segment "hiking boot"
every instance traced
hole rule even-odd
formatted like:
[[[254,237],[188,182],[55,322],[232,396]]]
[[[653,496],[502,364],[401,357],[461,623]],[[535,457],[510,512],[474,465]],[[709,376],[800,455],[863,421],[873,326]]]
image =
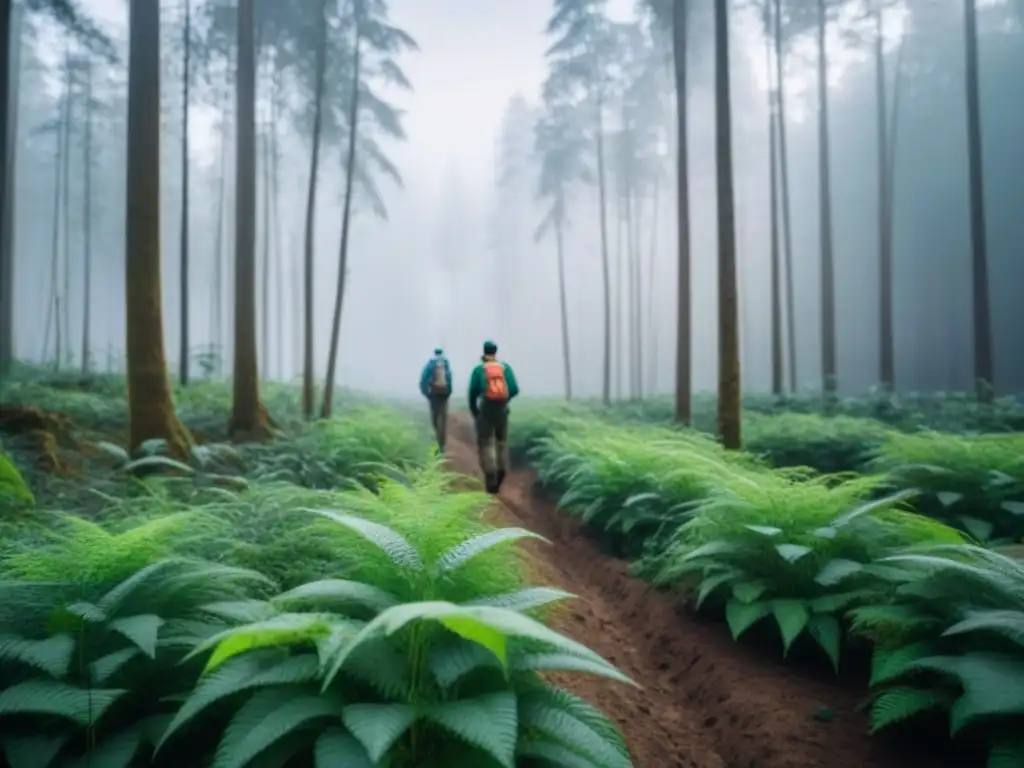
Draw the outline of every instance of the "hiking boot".
[[[506,471],[503,469],[498,470],[496,476],[495,489],[496,493],[500,488],[506,475]]]
[[[485,473],[485,488],[487,493],[492,494],[497,494],[499,485],[498,477],[495,473]]]

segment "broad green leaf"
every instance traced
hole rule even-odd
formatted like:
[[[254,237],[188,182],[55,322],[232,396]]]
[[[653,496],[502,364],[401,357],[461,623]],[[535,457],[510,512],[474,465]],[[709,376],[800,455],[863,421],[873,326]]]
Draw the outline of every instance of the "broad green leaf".
[[[567,710],[554,706],[545,699],[528,695],[520,696],[519,718],[521,726],[542,733],[553,741],[589,758],[604,768],[632,768],[632,764],[628,756],[623,755],[600,734],[586,723],[576,718]]]
[[[831,525],[836,528],[843,527],[861,517],[874,514],[875,512],[894,507],[919,493],[914,489],[904,489],[888,496],[870,501],[844,513],[832,521]]]
[[[139,727],[133,726],[125,730],[110,736],[105,737],[100,743],[91,748],[87,754],[74,761],[67,764],[67,768],[93,768],[98,765],[104,768],[130,768],[143,745],[143,734]]]
[[[113,689],[82,689],[57,681],[37,679],[21,682],[0,691],[0,715],[13,715],[22,714],[47,715],[71,720],[84,727],[94,725],[110,706],[128,691]]]
[[[499,763],[506,768],[514,768],[518,728],[517,699],[512,692],[502,691],[468,699],[437,704],[425,710],[424,717],[491,755]]]
[[[810,616],[807,625],[807,630],[829,658],[835,671],[838,673],[841,648],[841,627],[838,619],[834,616],[826,614],[815,614]]]
[[[814,551],[808,546],[789,543],[784,543],[774,546],[777,552],[783,559],[790,563],[794,563]]]
[[[806,628],[810,615],[806,601],[790,599],[778,599],[771,602],[773,613],[781,633],[784,647],[784,654],[786,654],[795,640]]]
[[[156,746],[158,752],[168,740],[196,717],[201,712],[215,703],[235,694],[268,686],[292,685],[314,681],[318,676],[319,669],[316,657],[311,654],[292,656],[270,666],[259,654],[247,654],[233,658],[215,671],[201,678],[184,704],[180,707]]]
[[[985,542],[990,539],[995,528],[993,523],[983,519],[968,515],[957,515],[957,519],[970,536],[980,542]]]
[[[878,597],[877,591],[869,589],[862,589],[845,592],[839,592],[825,595],[814,599],[809,602],[810,609],[816,613],[834,613],[846,610],[852,605],[858,603],[870,602]]]
[[[274,598],[274,602],[284,603],[302,601],[312,601],[342,604],[356,604],[374,611],[379,612],[399,603],[398,599],[388,592],[370,584],[342,579],[325,579],[304,584]]]
[[[726,620],[734,640],[738,640],[750,627],[772,612],[772,606],[770,601],[748,603],[733,599],[726,604]]]
[[[505,542],[515,541],[527,538],[531,538],[550,543],[547,539],[533,532],[523,528],[511,527],[489,531],[466,540],[456,545],[441,556],[437,562],[436,569],[439,574],[450,574],[475,557],[489,549]]]
[[[837,558],[828,561],[819,572],[815,579],[815,581],[823,586],[834,586],[847,578],[860,572],[863,568],[863,564],[847,559]]]
[[[943,507],[949,508],[963,499],[963,494],[959,493],[943,491],[936,492],[936,497]]]
[[[126,617],[113,620],[107,626],[109,630],[119,633],[128,639],[150,658],[155,658],[158,634],[160,627],[165,623],[162,618],[153,614],[142,614],[134,616]]]
[[[685,554],[682,559],[685,561],[699,558],[708,557],[714,558],[721,555],[728,554],[734,554],[739,551],[735,543],[722,539],[717,539],[696,548]]]
[[[344,710],[341,699],[330,693],[321,695],[303,694],[292,688],[271,688],[259,691],[235,714],[228,726],[218,749],[212,768],[243,768],[277,742],[300,728],[308,727],[319,721],[340,721]]]
[[[774,526],[756,525],[745,525],[744,527],[753,532],[758,533],[764,536],[771,537],[777,536],[783,532],[783,529]]]
[[[696,607],[699,609],[708,597],[713,593],[715,589],[735,578],[737,574],[731,570],[726,572],[714,574],[706,577],[701,581],[698,591],[696,602]]]
[[[129,662],[142,654],[141,649],[136,646],[127,646],[97,659],[90,663],[89,668],[92,682],[97,685],[103,685]]]
[[[571,654],[559,652],[539,653],[516,654],[511,657],[511,667],[512,671],[559,672],[581,672],[607,678],[626,683],[632,682],[629,678],[607,663],[595,664],[592,660]]]
[[[68,671],[75,648],[75,640],[68,634],[61,633],[42,640],[32,640],[10,635],[0,635],[0,661],[15,661],[42,671],[56,678],[63,677]]]
[[[940,689],[924,689],[905,686],[897,686],[882,691],[872,701],[870,711],[870,732],[873,734],[892,726],[901,724],[912,717],[926,711],[948,707],[950,703],[950,696]]]
[[[990,718],[1008,719],[1024,717],[1024,661],[1019,657],[987,652],[978,652],[965,656],[936,656],[918,660],[914,665],[920,669],[927,669],[946,674],[959,679],[964,691],[952,707],[950,719],[951,734],[955,735],[973,722]]]
[[[448,689],[467,675],[479,669],[488,668],[504,673],[504,668],[492,652],[477,644],[460,638],[432,644],[428,658],[428,667],[442,689]]]
[[[573,594],[560,589],[545,587],[526,587],[513,592],[477,598],[464,604],[471,606],[489,606],[522,612],[540,607],[560,600],[578,597]]]
[[[185,658],[190,658],[212,648],[214,649],[206,665],[205,672],[211,672],[230,658],[250,650],[268,647],[282,647],[304,644],[314,645],[317,641],[330,635],[335,618],[332,614],[285,613],[268,620],[230,629],[216,635],[202,643]]]
[[[987,611],[972,611],[967,613],[964,619],[945,630],[944,637],[978,631],[988,631],[1002,636],[1024,647],[1024,612],[1011,610],[989,610]]]
[[[364,747],[356,739],[341,728],[329,728],[321,733],[315,744],[315,768],[338,768],[342,766],[346,768],[375,768],[375,764],[371,760]]]
[[[273,604],[263,600],[245,599],[246,600],[222,601],[206,604],[201,607],[203,611],[219,618],[224,619],[232,623],[239,622],[247,624],[268,620],[279,614]]]
[[[732,590],[733,597],[737,600],[744,603],[753,603],[760,599],[768,589],[768,585],[762,581],[748,581],[744,582],[739,582],[734,584]]]
[[[505,636],[518,636],[541,642],[558,649],[588,658],[599,664],[608,664],[601,657],[583,645],[518,612],[487,606],[459,606],[443,601],[405,604],[393,607],[380,614],[363,629],[356,638],[338,653],[323,684],[326,688],[341,669],[351,652],[361,643],[375,636],[392,634],[413,621],[437,621],[450,630],[491,650],[507,667]]]
[[[413,706],[397,703],[386,704],[356,704],[345,707],[343,711],[344,724],[365,748],[371,759],[376,764],[409,728],[415,719],[415,712]]]
[[[11,736],[5,738],[2,743],[3,751],[10,768],[50,768],[57,756],[71,737],[70,733],[59,733],[51,736],[43,735],[30,735],[21,737]]]
[[[1003,501],[1000,506],[1004,510],[1016,516],[1024,516],[1024,502],[1018,501]]]
[[[334,521],[362,536],[383,551],[394,564],[402,568],[417,571],[423,570],[424,565],[422,559],[418,551],[398,533],[389,527],[359,517],[325,509],[315,509],[310,511]]]

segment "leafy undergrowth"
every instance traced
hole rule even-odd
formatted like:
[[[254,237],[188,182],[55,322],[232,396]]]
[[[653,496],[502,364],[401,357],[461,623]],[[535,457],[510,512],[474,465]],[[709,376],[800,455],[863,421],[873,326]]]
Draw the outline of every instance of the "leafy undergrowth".
[[[914,507],[919,511],[963,530],[979,541],[995,545],[1019,542],[1024,536],[1024,434],[1018,433],[964,436],[926,432],[911,435],[893,434],[881,445],[877,456],[870,466],[873,471],[885,473],[890,486],[919,489]]]
[[[618,426],[574,412],[549,426],[549,435],[535,438],[529,454],[543,485],[558,494],[561,508],[578,516],[616,551],[636,559],[634,570],[655,583],[690,592],[699,608],[722,615],[737,640],[755,626],[773,627],[785,655],[797,644],[816,646],[838,671],[851,642],[874,643],[876,658],[872,687],[872,725],[877,731],[908,723],[916,717],[947,713],[954,737],[980,738],[990,746],[990,766],[1024,765],[1024,747],[1008,723],[1024,714],[1024,686],[1009,683],[1024,674],[1024,570],[1017,559],[972,545],[967,535],[985,539],[961,520],[929,510],[930,497],[960,491],[962,499],[945,498],[944,511],[960,506],[961,514],[1014,514],[1022,454],[1018,435],[966,438],[935,433],[907,435],[854,423],[809,439],[827,452],[829,435],[847,435],[847,428],[878,441],[873,475],[821,474],[809,469],[771,469],[761,457],[723,451],[717,443],[694,431],[644,426]],[[798,424],[812,428],[821,417],[796,415],[774,431],[766,424],[761,432],[799,439]],[[850,441],[835,450],[851,456]]]
[[[378,496],[365,488],[315,495],[330,507],[290,508],[291,523],[319,537],[337,555],[324,574],[283,591],[254,569],[179,557],[196,547],[230,552],[238,521],[215,505],[137,525],[115,536],[76,518],[62,537],[45,546],[6,557],[0,615],[0,736],[10,765],[43,768],[88,754],[96,766],[139,764],[245,766],[258,758],[261,765],[441,766],[586,765],[629,767],[630,761],[621,737],[599,711],[543,680],[542,671],[580,671],[628,683],[609,663],[535,619],[536,610],[571,595],[551,588],[524,586],[512,542],[534,535],[522,529],[491,530],[479,520],[490,500],[482,493],[449,493],[450,476],[431,466],[401,481],[381,479]],[[217,541],[215,522],[225,524]]]
[[[424,434],[396,407],[349,403],[338,419],[308,427],[295,425],[287,438],[256,446],[199,445],[187,465],[164,458],[157,443],[130,457],[117,444],[117,427],[105,421],[118,389],[84,397],[46,385],[45,409],[62,404],[81,431],[75,446],[88,473],[56,477],[0,455],[0,493],[5,498],[0,543],[0,764],[13,768],[158,766],[423,767],[547,766],[631,767],[623,738],[601,712],[544,678],[551,671],[587,673],[630,685],[622,674],[588,649],[548,628],[542,621],[568,593],[524,583],[517,541],[534,535],[522,529],[494,530],[482,521],[491,497],[479,492],[457,492]],[[193,406],[178,406],[190,426],[219,403],[225,414],[223,385],[189,388]]]

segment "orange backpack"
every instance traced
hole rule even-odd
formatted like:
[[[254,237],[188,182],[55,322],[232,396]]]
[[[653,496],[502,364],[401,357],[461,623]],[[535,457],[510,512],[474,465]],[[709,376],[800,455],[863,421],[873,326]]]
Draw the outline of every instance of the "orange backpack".
[[[491,402],[506,402],[508,399],[508,389],[505,374],[505,370],[504,366],[501,362],[493,361],[488,361],[483,364],[483,369],[485,378],[484,399]]]

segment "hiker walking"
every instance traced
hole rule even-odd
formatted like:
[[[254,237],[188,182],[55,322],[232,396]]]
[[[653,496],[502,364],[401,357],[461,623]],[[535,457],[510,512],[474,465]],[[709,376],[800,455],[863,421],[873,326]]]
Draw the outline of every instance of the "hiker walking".
[[[497,493],[506,475],[509,403],[520,391],[511,365],[497,360],[497,345],[492,341],[486,341],[483,346],[483,355],[480,363],[473,369],[469,384],[469,407],[475,421],[480,465],[485,477],[485,486],[488,493]]]
[[[420,381],[420,391],[428,399],[430,406],[431,420],[440,452],[444,453],[446,444],[448,404],[452,391],[452,375],[449,361],[441,348],[436,348],[433,356],[423,369]]]

